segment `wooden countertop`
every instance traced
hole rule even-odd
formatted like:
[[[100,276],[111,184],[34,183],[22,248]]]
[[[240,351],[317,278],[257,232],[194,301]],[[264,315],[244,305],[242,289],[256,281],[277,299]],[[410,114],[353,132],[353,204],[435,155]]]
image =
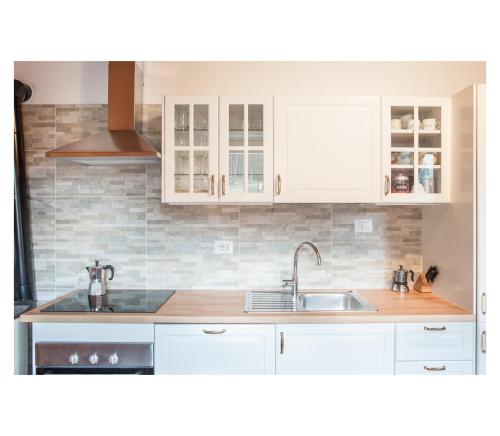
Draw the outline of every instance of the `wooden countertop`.
[[[66,297],[67,295],[27,312],[21,316],[21,322],[66,323],[81,323],[85,322],[102,323],[175,323],[180,324],[199,323],[340,323],[385,322],[434,322],[457,321],[475,321],[475,315],[454,305],[434,294],[422,294],[414,291],[404,294],[396,293],[386,289],[377,290],[357,290],[357,292],[379,309],[377,312],[347,313],[244,313],[245,291],[178,291],[155,313],[84,313],[40,312],[40,309]]]

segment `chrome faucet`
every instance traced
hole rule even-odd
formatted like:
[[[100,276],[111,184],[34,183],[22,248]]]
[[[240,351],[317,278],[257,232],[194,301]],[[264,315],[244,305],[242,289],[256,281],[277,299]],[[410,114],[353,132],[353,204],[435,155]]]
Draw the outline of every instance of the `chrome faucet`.
[[[291,279],[287,279],[283,280],[283,287],[290,286],[295,305],[297,301],[298,289],[298,271],[297,273],[298,265],[298,257],[299,253],[303,248],[307,246],[311,247],[316,255],[317,261],[317,266],[321,265],[321,256],[318,249],[313,243],[309,242],[302,242],[296,249],[294,255],[293,276]]]

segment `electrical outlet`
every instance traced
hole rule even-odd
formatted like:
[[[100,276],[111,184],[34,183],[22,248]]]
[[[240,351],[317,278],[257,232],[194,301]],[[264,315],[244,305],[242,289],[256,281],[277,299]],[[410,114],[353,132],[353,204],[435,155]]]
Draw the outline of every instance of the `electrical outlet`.
[[[372,233],[373,231],[373,223],[372,219],[357,219],[359,220],[355,220],[355,232],[358,233]]]
[[[214,244],[214,254],[218,255],[225,254],[233,254],[233,241],[215,241]]]

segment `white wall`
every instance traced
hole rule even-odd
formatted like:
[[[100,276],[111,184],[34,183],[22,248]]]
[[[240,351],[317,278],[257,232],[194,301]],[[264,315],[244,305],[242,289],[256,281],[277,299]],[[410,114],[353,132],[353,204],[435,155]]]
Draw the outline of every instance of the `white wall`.
[[[485,62],[480,62],[144,62],[144,104],[161,104],[161,95],[348,95],[424,96],[450,96],[472,84],[485,82]]]
[[[481,62],[147,62],[139,62],[144,71],[144,104],[161,104],[161,95],[306,95],[375,95],[450,96],[473,83],[485,83],[485,63]],[[28,104],[107,104],[107,62],[15,62],[15,78],[30,84],[34,92]]]
[[[14,77],[32,86],[33,94],[27,104],[107,104],[108,67],[107,62],[23,62],[14,63]]]
[[[422,208],[422,264],[425,271],[431,265],[437,265],[441,272],[433,286],[433,292],[463,308],[473,312],[474,306],[474,297],[475,235],[474,231],[475,223],[475,166],[475,88],[471,86],[452,97],[452,130],[451,195],[452,203],[448,205],[428,206]]]

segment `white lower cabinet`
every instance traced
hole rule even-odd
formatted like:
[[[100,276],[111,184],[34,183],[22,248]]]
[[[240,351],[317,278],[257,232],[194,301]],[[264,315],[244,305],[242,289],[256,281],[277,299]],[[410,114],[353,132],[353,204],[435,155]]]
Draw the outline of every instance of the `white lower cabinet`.
[[[388,323],[379,323],[375,324],[333,324],[276,325],[276,374],[394,374],[394,324]]]
[[[470,375],[474,374],[473,361],[415,361],[413,362],[396,362],[396,375],[420,375],[418,374],[427,375]]]
[[[275,374],[275,325],[261,325],[243,324],[239,325],[221,324],[193,325],[155,325],[155,374],[216,374],[233,375],[256,374]]]
[[[475,327],[473,322],[449,322],[445,323],[398,323],[396,327],[396,361],[448,360],[471,361],[474,359],[474,333]]]
[[[407,375],[421,374],[432,375],[463,375],[474,374],[474,346],[475,340],[474,336],[475,326],[473,322],[447,322],[443,323],[397,323],[396,328],[396,374]]]

